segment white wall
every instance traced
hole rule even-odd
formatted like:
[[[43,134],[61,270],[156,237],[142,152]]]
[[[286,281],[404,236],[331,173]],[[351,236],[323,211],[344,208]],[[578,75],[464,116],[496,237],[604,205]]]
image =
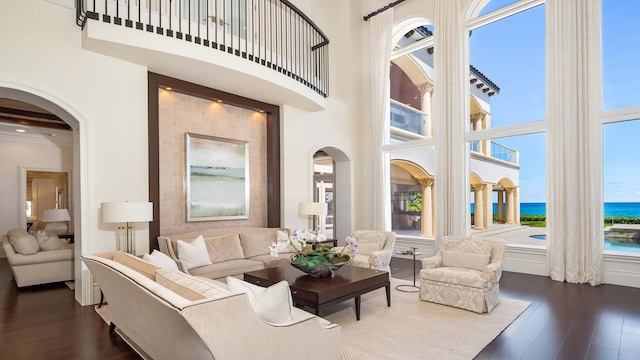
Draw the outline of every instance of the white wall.
[[[20,222],[20,211],[21,207],[20,200],[23,196],[20,189],[26,187],[20,183],[21,168],[57,171],[71,171],[73,167],[73,150],[71,140],[62,141],[37,135],[20,135],[6,131],[0,131],[0,200],[0,234],[6,234],[8,230],[15,228],[25,228],[26,224]]]
[[[86,51],[81,49],[81,30],[75,23],[75,10],[40,0],[5,0],[0,3],[0,44],[3,53],[12,56],[0,56],[0,83],[13,84],[30,92],[48,96],[52,101],[78,115],[83,134],[80,139],[86,147],[83,163],[85,195],[81,200],[82,226],[76,222],[76,246],[82,254],[115,249],[114,226],[100,225],[98,215],[101,201],[138,201],[148,199],[147,162],[147,73],[146,68]],[[148,232],[139,227],[138,242],[138,252],[144,252],[148,246]],[[76,299],[85,305],[89,299],[82,299],[83,282],[76,281]],[[10,97],[11,91],[5,91],[3,96]],[[83,279],[89,275],[84,271]],[[59,116],[69,117],[59,112]],[[6,158],[3,152],[2,161]]]

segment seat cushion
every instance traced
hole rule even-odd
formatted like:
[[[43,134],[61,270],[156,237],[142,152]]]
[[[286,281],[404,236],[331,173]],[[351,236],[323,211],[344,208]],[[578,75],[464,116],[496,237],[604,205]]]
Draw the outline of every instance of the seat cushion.
[[[420,272],[420,278],[424,280],[428,280],[477,288],[485,288],[489,286],[488,282],[482,278],[482,274],[480,271],[466,268],[452,267],[439,267],[441,268],[429,269],[422,269]]]
[[[283,265],[287,265],[291,263],[290,257],[295,253],[280,253],[278,257],[276,257],[269,255],[260,255],[252,257],[249,260],[259,261],[265,264],[265,267],[269,268]]]
[[[242,274],[246,272],[264,269],[265,267],[263,262],[244,259],[236,259],[234,260],[229,260],[216,263],[209,265],[191,269],[188,270],[191,275],[206,277],[212,279],[225,278],[223,277]]]
[[[366,268],[371,268],[371,264],[369,255],[361,254],[356,254],[353,258],[351,264],[351,265]]]

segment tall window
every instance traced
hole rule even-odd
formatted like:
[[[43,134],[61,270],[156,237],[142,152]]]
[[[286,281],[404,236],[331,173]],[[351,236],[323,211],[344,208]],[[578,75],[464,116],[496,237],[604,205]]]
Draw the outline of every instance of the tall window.
[[[637,30],[637,25],[640,20],[640,2],[630,1],[602,0],[602,29],[603,103],[603,162],[605,233],[605,251],[640,252],[640,180],[640,161],[636,155],[635,144],[640,133],[640,77],[640,61],[637,54],[640,43],[640,35]]]
[[[391,54],[390,77],[391,98],[390,103],[390,143],[383,148],[390,154],[391,214],[392,230],[404,236],[433,236],[435,232],[434,225],[434,215],[435,158],[433,142],[433,127],[437,119],[433,118],[432,98],[435,86],[434,82],[433,29],[431,25],[425,24],[404,31]]]
[[[545,5],[533,6],[531,1],[492,0],[482,9],[475,9],[479,16],[466,22],[470,35],[470,115],[466,137],[470,152],[469,197],[472,235],[481,236],[485,232],[502,228],[510,233],[507,239],[510,244],[544,246],[546,211],[546,142],[544,133],[545,100]],[[475,134],[482,129],[482,135]]]

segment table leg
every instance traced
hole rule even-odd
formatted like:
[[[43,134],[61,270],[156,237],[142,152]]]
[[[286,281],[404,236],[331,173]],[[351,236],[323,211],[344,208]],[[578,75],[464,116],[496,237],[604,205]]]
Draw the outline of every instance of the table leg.
[[[356,316],[358,322],[360,319],[361,300],[361,296],[356,296],[355,298]]]
[[[101,308],[103,304],[104,299],[104,295],[101,289],[100,292],[100,296],[101,294],[100,301],[98,308]]]
[[[389,284],[385,286],[385,288],[386,294],[388,307],[392,306],[391,305],[391,299],[390,288],[390,284]]]

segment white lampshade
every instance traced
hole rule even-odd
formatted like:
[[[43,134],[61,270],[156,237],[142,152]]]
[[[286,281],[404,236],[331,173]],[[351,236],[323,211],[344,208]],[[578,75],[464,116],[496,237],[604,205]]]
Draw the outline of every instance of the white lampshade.
[[[311,202],[301,202],[299,205],[299,215],[327,215],[327,203]]]
[[[47,209],[49,210],[44,210],[43,215],[41,221],[46,222],[59,222],[70,221],[70,217],[69,213],[67,209]]]
[[[136,222],[148,222],[153,220],[153,202],[105,202],[101,204],[101,216],[102,222],[107,223]]]

